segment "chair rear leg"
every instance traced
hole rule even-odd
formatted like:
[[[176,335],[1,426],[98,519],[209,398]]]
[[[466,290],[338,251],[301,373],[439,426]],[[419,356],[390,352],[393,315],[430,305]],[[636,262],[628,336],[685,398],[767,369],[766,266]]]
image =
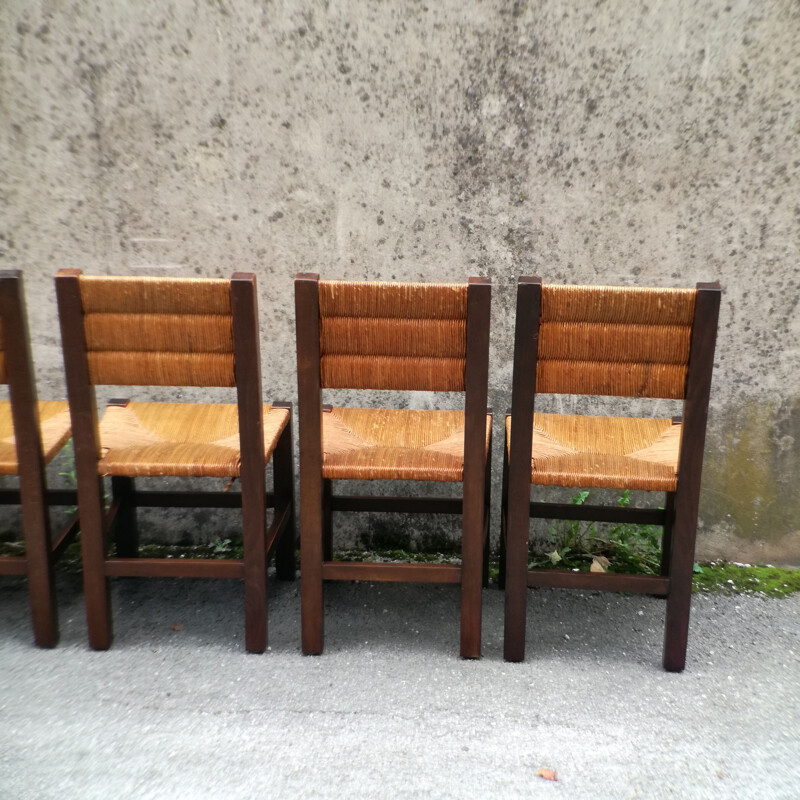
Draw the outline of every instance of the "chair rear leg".
[[[112,476],[111,481],[113,501],[119,504],[114,521],[114,539],[116,543],[117,556],[123,558],[134,558],[138,556],[139,545],[135,503],[134,499],[135,487],[133,478],[125,476]]]
[[[291,418],[283,431],[273,454],[273,468],[275,507],[275,514],[280,513],[283,508],[288,508],[289,513],[285,527],[276,546],[275,557],[276,575],[279,580],[294,580],[296,575],[296,557],[295,548],[296,538],[292,429]]]
[[[84,594],[86,609],[89,646],[95,650],[105,650],[109,648],[113,638],[110,581],[105,572],[105,564],[107,545],[105,532],[106,522],[102,481],[99,477],[84,478],[79,471],[78,478],[79,513]]]
[[[504,658],[508,661],[523,661],[525,656],[528,554],[530,483],[514,487],[509,474],[509,490],[507,499],[505,599],[504,644]],[[517,482],[528,476],[520,469],[516,469]]]
[[[481,654],[482,593],[483,531],[484,516],[483,477],[478,469],[473,469],[472,481],[468,477],[468,471],[465,465],[465,478],[463,486],[462,515],[462,556],[461,579],[461,641],[460,652],[462,658],[479,658]],[[474,472],[478,472],[480,483],[474,479]]]
[[[242,522],[245,601],[245,644],[247,652],[264,653],[267,643],[267,586],[266,517],[266,502],[263,469],[258,474],[242,474]]]
[[[323,558],[323,509],[321,465],[301,466],[300,491],[301,508],[300,527],[301,572],[301,626],[302,652],[306,655],[317,655],[322,654],[324,643],[323,588],[322,566]]]
[[[690,611],[697,516],[696,506],[692,509],[691,504],[679,490],[675,497],[675,512],[669,563],[670,588],[667,600],[663,661],[664,670],[681,672],[685,667]]]
[[[27,566],[28,587],[35,643],[42,648],[52,648],[58,643],[59,635],[55,594],[55,583],[51,551],[51,538],[48,509],[45,504],[43,486],[38,484],[26,487],[21,484],[21,504]]]

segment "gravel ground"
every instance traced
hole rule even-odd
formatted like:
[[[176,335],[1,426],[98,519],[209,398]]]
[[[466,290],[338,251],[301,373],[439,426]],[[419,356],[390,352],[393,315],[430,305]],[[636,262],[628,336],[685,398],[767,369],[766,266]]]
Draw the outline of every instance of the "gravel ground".
[[[59,577],[62,641],[54,651],[32,647],[24,582],[10,577],[0,583],[0,798],[252,798],[257,796],[327,798],[465,797],[674,798],[797,798],[800,794],[800,596],[770,600],[745,596],[698,595],[694,597],[687,671],[678,675],[663,672],[660,663],[664,602],[650,597],[553,590],[529,592],[528,658],[522,665],[502,661],[502,593],[493,588],[484,593],[484,658],[479,661],[461,661],[458,653],[458,591],[450,585],[335,584],[326,589],[326,654],[304,658],[299,651],[299,584],[272,584],[270,603],[270,652],[259,657],[243,651],[242,590],[238,582],[118,579],[114,583],[116,642],[105,654],[87,650],[81,592],[75,576]],[[556,784],[536,776],[540,767],[557,770]]]

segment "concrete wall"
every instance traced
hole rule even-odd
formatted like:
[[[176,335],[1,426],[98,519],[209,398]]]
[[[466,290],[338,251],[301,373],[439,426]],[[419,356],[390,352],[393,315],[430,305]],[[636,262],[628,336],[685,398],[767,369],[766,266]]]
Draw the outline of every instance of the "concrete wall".
[[[800,435],[800,314],[798,308],[800,6],[791,0],[673,0],[598,2],[257,2],[253,0],[143,1],[4,0],[0,15],[0,267],[24,269],[42,397],[61,396],[63,384],[51,275],[60,267],[77,266],[93,273],[221,276],[248,269],[259,273],[266,396],[296,397],[292,275],[302,269],[342,278],[459,280],[470,274],[489,274],[495,284],[490,402],[497,411],[509,406],[514,285],[519,274],[540,274],[547,281],[682,286],[717,278],[725,286],[701,514],[700,554],[800,563],[800,493],[796,489]],[[434,403],[438,398],[398,397],[395,403]]]

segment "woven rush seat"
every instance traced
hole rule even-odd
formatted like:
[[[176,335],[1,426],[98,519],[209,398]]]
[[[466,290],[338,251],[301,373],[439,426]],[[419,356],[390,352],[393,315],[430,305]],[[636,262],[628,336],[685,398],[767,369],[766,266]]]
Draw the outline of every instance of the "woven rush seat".
[[[232,477],[240,475],[241,461],[237,404],[202,404],[130,402],[123,406],[109,405],[100,424],[101,458],[97,464],[100,475],[213,477]],[[268,462],[289,419],[289,410],[264,404],[264,464]]]
[[[453,482],[462,481],[464,454],[464,411],[334,408],[322,414],[323,478],[328,479],[349,479],[372,480],[380,479]],[[486,447],[488,452],[492,416],[486,415]]]
[[[535,484],[574,487],[628,489],[655,491],[676,491],[681,425],[669,419],[604,417],[534,413],[531,461],[531,482]],[[506,442],[510,442],[512,417],[506,417]]]
[[[69,439],[71,430],[68,404],[64,401],[39,401],[37,404],[40,423],[40,433],[45,463],[49,463]],[[0,474],[9,475],[18,475],[19,469],[10,402],[6,401],[0,403]]]

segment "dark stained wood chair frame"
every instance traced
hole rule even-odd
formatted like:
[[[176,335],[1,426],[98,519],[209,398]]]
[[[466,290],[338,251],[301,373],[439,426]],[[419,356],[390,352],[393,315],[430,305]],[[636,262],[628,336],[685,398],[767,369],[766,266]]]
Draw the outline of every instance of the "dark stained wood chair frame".
[[[721,291],[718,283],[698,283],[685,389],[677,491],[666,493],[665,509],[622,508],[602,506],[531,502],[531,455],[541,297],[541,279],[521,277],[518,283],[512,397],[510,446],[504,447],[503,490],[501,524],[500,584],[505,588],[505,627],[504,654],[507,661],[523,661],[525,652],[526,606],[527,588],[543,586],[645,593],[667,598],[663,664],[667,671],[682,671],[685,666],[699,497],[707,418]],[[661,576],[574,572],[565,570],[528,569],[529,518],[585,520],[650,524],[663,527]]]
[[[319,276],[314,273],[300,273],[295,278],[300,456],[300,508],[302,647],[303,654],[322,654],[324,641],[323,586],[325,580],[461,583],[461,657],[480,658],[482,588],[488,580],[490,457],[486,452],[486,424],[487,404],[491,282],[483,277],[468,279],[465,385],[465,439],[462,498],[333,495],[331,480],[323,479],[321,414],[331,407],[322,405],[320,346]],[[333,561],[332,515],[336,511],[407,512],[462,515],[462,566]]]
[[[55,647],[59,637],[53,565],[77,532],[77,517],[67,526],[53,542],[48,505],[76,505],[75,490],[47,490],[45,464],[40,431],[36,390],[24,297],[22,272],[15,271],[0,271],[0,318],[2,322],[5,362],[18,464],[19,489],[0,490],[0,504],[21,505],[22,526],[25,545],[25,556],[0,556],[0,575],[27,575],[35,642],[42,647]]]
[[[98,474],[99,432],[96,396],[89,375],[78,270],[62,270],[55,276],[76,459],[85,597],[90,647],[101,651],[110,647],[113,637],[109,578],[113,576],[217,578],[244,578],[245,595],[245,643],[247,651],[261,653],[267,646],[267,562],[274,553],[278,579],[295,579],[295,527],[291,403],[272,403],[273,407],[289,409],[289,419],[272,454],[274,491],[266,493],[259,330],[255,275],[236,272],[230,280],[237,398],[241,448],[241,492],[137,491],[132,477],[112,476],[112,503],[107,513],[104,509],[103,479]],[[240,559],[173,559],[137,557],[136,511],[140,507],[241,508],[244,557]],[[266,529],[266,508],[275,508],[272,524]],[[116,540],[116,556],[109,556],[110,538]],[[109,404],[126,404],[128,400],[113,401]]]

